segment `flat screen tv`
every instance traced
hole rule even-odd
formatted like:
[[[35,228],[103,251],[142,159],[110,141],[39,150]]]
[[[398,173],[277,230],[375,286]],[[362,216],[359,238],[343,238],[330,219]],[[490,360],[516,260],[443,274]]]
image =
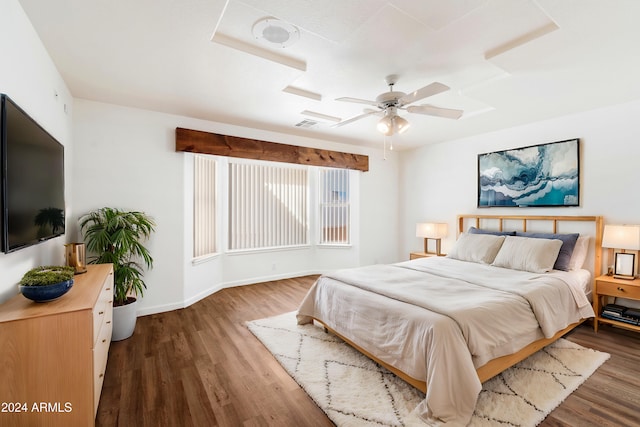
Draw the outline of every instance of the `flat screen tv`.
[[[2,221],[2,249],[6,254],[65,233],[64,165],[64,147],[19,107],[6,95],[0,93],[0,132],[2,175],[1,189]]]

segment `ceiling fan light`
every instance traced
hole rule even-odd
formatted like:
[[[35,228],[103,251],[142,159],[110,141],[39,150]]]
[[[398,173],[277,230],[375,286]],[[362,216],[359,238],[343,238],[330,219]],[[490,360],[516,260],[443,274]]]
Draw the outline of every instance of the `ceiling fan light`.
[[[393,132],[393,121],[391,117],[387,116],[385,116],[378,122],[377,127],[378,131],[388,136],[392,134]]]
[[[395,116],[393,121],[394,123],[394,128],[397,133],[401,134],[405,132],[410,126],[410,123],[405,119],[399,116]]]

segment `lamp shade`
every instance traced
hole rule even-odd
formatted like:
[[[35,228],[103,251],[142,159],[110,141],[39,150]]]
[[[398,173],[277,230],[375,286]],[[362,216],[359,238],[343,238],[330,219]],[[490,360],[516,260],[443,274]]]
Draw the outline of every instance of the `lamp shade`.
[[[409,128],[410,124],[407,120],[401,117],[397,113],[397,107],[390,106],[385,110],[384,117],[380,119],[377,125],[377,130],[387,136],[391,136],[395,133],[400,134],[404,132]]]
[[[602,246],[608,248],[631,250],[640,250],[640,225],[605,225]]]
[[[393,131],[393,121],[391,117],[387,115],[387,116],[384,117],[378,122],[377,127],[378,131],[382,133],[387,136],[388,136],[392,135]]]
[[[410,124],[407,120],[399,116],[395,116],[393,120],[394,124],[394,128],[397,133],[401,134],[403,133],[409,128]]]
[[[416,237],[419,237],[435,239],[440,239],[446,237],[447,233],[447,223],[418,223],[416,226]]]

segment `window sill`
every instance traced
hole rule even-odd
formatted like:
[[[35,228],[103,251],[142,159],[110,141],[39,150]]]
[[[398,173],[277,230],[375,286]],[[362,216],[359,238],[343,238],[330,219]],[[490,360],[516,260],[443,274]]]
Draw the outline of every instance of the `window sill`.
[[[346,243],[342,244],[338,243],[321,243],[316,246],[320,249],[350,249],[354,246],[350,243]]]
[[[191,265],[197,265],[202,264],[219,257],[221,253],[211,253],[213,254],[209,254],[197,257],[192,259],[191,263],[193,264]]]
[[[311,248],[311,245],[298,245],[292,246],[274,247],[260,248],[248,249],[244,249],[230,250],[225,253],[231,256],[270,252],[288,251],[295,250],[306,250]]]

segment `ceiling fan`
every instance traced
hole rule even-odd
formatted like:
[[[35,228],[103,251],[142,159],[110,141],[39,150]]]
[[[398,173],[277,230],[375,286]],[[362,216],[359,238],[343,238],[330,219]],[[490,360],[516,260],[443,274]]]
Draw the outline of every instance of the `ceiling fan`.
[[[463,114],[462,110],[442,108],[427,104],[421,105],[408,105],[426,98],[447,91],[449,87],[439,82],[435,82],[408,94],[392,90],[398,79],[398,75],[393,74],[386,77],[385,81],[389,87],[389,91],[381,94],[373,101],[356,98],[346,97],[336,98],[340,101],[372,105],[378,109],[365,109],[363,113],[336,123],[333,127],[343,126],[371,115],[383,115],[377,125],[377,129],[386,136],[405,132],[411,124],[407,120],[398,115],[398,110],[405,110],[409,112],[453,119],[459,119]]]

